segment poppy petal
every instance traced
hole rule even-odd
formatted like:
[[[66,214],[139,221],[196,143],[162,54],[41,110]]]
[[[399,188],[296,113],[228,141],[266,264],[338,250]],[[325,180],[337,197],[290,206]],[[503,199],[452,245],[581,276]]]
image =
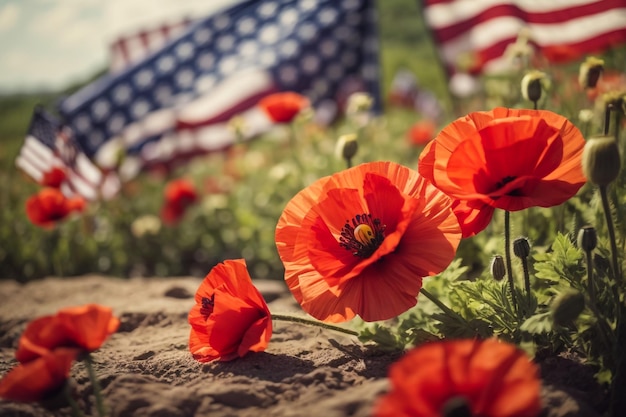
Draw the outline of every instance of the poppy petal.
[[[80,353],[80,349],[66,348],[57,348],[29,362],[20,364],[5,375],[0,381],[0,397],[8,400],[22,402],[34,402],[43,400],[48,396],[61,389],[63,385],[69,376],[72,363]]]

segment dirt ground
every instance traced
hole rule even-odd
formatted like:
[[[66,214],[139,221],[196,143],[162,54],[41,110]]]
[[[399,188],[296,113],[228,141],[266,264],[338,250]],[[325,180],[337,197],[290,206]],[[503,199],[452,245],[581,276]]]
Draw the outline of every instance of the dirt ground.
[[[50,278],[25,284],[7,280],[0,282],[0,377],[15,365],[14,355],[18,339],[27,322],[36,317],[54,313],[63,307],[94,303],[110,306],[121,320],[121,326],[93,356],[110,416],[183,417],[193,416],[240,417],[282,416],[287,417],[320,416],[324,417],[369,416],[376,399],[388,389],[387,368],[402,353],[388,354],[362,345],[357,338],[331,331],[299,324],[275,321],[273,334],[268,349],[231,362],[199,363],[192,358],[187,347],[189,328],[186,315],[194,303],[193,296],[202,279],[189,277],[122,279],[92,275],[73,278]],[[545,408],[543,415],[552,417],[595,416],[599,392],[589,390],[579,383],[577,387],[564,386],[558,379],[546,377],[542,394]],[[304,315],[281,281],[253,281],[266,299],[273,313]],[[38,404],[21,404],[0,400],[0,416],[40,417],[70,415],[69,406],[48,410]],[[72,371],[77,400],[87,416],[94,415],[92,388],[82,363],[76,363]],[[550,359],[543,363],[544,373],[570,375],[571,363]]]

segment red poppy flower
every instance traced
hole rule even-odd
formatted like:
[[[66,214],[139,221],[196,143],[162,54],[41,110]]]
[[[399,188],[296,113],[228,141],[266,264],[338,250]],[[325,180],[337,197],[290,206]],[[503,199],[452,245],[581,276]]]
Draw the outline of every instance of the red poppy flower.
[[[54,167],[49,171],[45,172],[41,181],[41,184],[46,187],[59,188],[64,181],[65,181],[67,177],[65,171],[58,167]]]
[[[179,179],[169,182],[166,186],[164,192],[164,204],[161,212],[161,216],[165,224],[174,224],[182,218],[188,207],[197,201],[198,195],[195,187],[193,183],[186,179]]]
[[[28,198],[26,202],[26,212],[28,217],[33,224],[46,228],[52,228],[56,222],[65,218],[73,211],[82,211],[85,206],[85,200],[81,197],[67,198],[59,189],[53,188],[44,188],[34,195]]]
[[[491,111],[471,113],[445,127],[434,140],[428,144],[420,156],[418,167],[419,172],[445,193],[464,202],[457,210],[464,237],[479,233],[487,224],[495,208],[513,211],[521,210],[532,206],[549,207],[560,204],[574,196],[586,181],[581,168],[581,159],[585,141],[579,130],[563,116],[544,110],[533,110],[497,108]],[[479,221],[467,223],[466,218]],[[474,210],[485,211],[477,215]]]
[[[269,309],[262,296],[252,283],[244,259],[229,260],[215,266],[204,279],[195,295],[196,304],[189,313],[188,320],[191,326],[189,348],[194,358],[202,363],[215,360],[228,361],[245,355],[251,351],[256,352],[265,351],[272,333],[272,323]]]
[[[412,125],[407,133],[408,138],[411,144],[417,146],[421,146],[426,144],[431,141],[434,137],[436,126],[431,120],[420,120]]]
[[[28,324],[20,339],[18,349],[16,353],[16,359],[23,363],[45,355],[51,350],[60,347],[74,347],[87,352],[91,352],[99,348],[106,339],[118,329],[120,320],[113,316],[111,308],[95,304],[88,304],[83,306],[63,308],[54,315],[42,317],[34,320]]]
[[[414,306],[422,284],[422,277],[437,274],[446,268],[452,260],[461,237],[459,224],[451,209],[451,199],[424,179],[415,171],[391,162],[374,162],[360,165],[319,180],[297,194],[287,205],[278,222],[276,233],[277,248],[284,265],[287,285],[304,310],[318,319],[329,322],[347,321],[357,315],[368,321],[382,320],[392,318]]]
[[[540,393],[540,383],[538,367],[530,361],[526,354],[513,345],[500,342],[495,339],[481,340],[458,340],[427,343],[409,352],[390,368],[391,391],[376,404],[374,417],[430,417],[443,415],[443,410],[453,406],[470,408],[468,415],[487,417],[536,417],[541,410]]]
[[[80,353],[80,349],[70,348],[57,348],[27,363],[20,364],[7,373],[0,381],[0,397],[11,401],[26,402],[34,402],[43,400],[61,389],[69,377],[72,363]]]
[[[305,108],[309,106],[309,101],[306,97],[294,92],[282,92],[268,95],[259,101],[259,105],[266,113],[271,120],[277,123],[289,123]]]

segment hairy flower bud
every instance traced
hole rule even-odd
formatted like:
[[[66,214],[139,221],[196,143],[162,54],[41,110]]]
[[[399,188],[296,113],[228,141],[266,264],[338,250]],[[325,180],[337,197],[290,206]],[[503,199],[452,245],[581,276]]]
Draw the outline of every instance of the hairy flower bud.
[[[520,258],[524,259],[528,257],[530,253],[530,245],[528,239],[525,237],[521,237],[514,240],[513,245],[513,250],[515,255]]]
[[[349,96],[346,109],[346,113],[350,114],[354,114],[362,112],[366,112],[370,110],[373,106],[373,98],[369,94],[362,92],[355,92]]]
[[[490,270],[491,274],[496,281],[502,280],[506,275],[506,269],[503,257],[499,255],[495,255],[491,261]]]
[[[601,186],[606,186],[616,179],[619,173],[621,166],[621,161],[618,144],[613,136],[597,136],[588,139],[583,150],[582,161],[582,166],[584,174],[591,183]]]
[[[565,325],[574,321],[581,314],[585,307],[584,295],[580,292],[575,290],[567,290],[556,297],[551,304],[551,312],[554,323],[558,325]]]
[[[594,57],[587,57],[585,61],[580,65],[579,70],[579,82],[580,86],[584,89],[595,88],[599,80],[604,68],[604,60]]]
[[[578,247],[587,252],[593,251],[597,245],[597,236],[596,229],[592,226],[585,226],[580,229],[577,238]]]
[[[346,160],[351,160],[356,154],[358,149],[357,134],[346,134],[339,137],[337,144],[337,155],[342,158]]]
[[[534,70],[529,72],[522,78],[521,85],[521,89],[522,95],[525,99],[533,102],[537,102],[541,98],[542,90],[544,89],[547,78],[546,74],[539,71]]]

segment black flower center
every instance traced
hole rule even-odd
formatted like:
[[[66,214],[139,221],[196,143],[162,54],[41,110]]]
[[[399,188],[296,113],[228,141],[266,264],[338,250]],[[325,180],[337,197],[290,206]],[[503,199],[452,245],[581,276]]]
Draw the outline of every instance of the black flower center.
[[[214,307],[215,294],[213,294],[210,298],[204,297],[203,296],[201,301],[202,305],[200,309],[200,313],[205,317],[205,319],[209,317],[212,314]]]
[[[495,185],[495,190],[497,190],[503,187],[507,184],[515,180],[518,177],[512,176],[507,176],[498,181]],[[514,189],[507,193],[507,195],[512,196],[520,196],[522,192],[518,189]],[[498,196],[491,196],[491,198],[495,200],[496,199],[500,197]]]
[[[341,231],[341,236],[339,240],[340,246],[347,250],[351,251],[353,255],[362,258],[367,258],[371,256],[382,243],[384,239],[384,235],[385,225],[382,225],[380,219],[374,218],[369,214],[364,214],[355,215],[351,221],[347,220]]]

